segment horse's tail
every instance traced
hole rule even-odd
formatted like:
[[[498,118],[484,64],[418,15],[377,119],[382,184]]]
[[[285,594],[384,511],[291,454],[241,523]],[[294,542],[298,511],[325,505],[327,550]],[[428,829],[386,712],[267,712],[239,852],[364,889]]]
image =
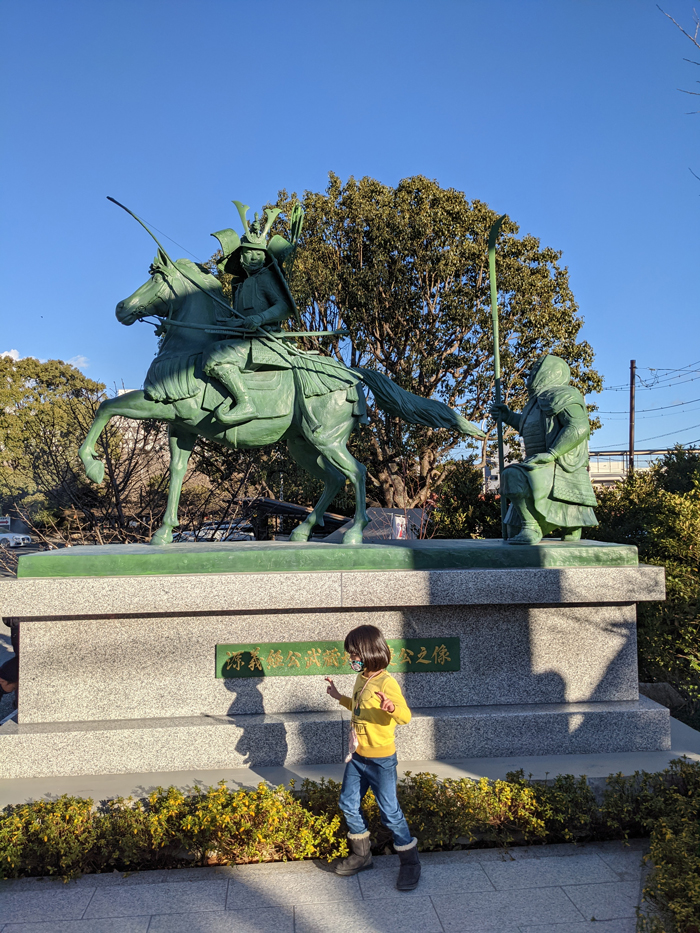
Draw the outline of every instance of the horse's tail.
[[[388,377],[375,371],[357,367],[351,370],[358,374],[374,395],[380,409],[409,423],[420,424],[435,428],[444,428],[477,438],[485,438],[485,434],[478,426],[470,422],[442,402],[431,399],[422,398],[403,389]]]

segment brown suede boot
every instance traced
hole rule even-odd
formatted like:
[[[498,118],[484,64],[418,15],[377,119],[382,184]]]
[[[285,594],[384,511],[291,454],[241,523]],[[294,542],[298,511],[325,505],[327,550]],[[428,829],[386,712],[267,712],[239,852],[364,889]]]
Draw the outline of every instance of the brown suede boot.
[[[394,845],[395,850],[399,856],[400,860],[400,867],[399,874],[396,886],[399,891],[407,891],[415,889],[419,882],[421,871],[421,867],[418,855],[417,842],[416,837],[413,837],[410,843],[405,846]]]
[[[336,874],[346,876],[353,875],[363,870],[368,869],[373,867],[373,861],[370,846],[370,834],[368,830],[362,834],[354,834],[348,833],[348,837],[351,853],[347,858],[341,860],[333,866]]]

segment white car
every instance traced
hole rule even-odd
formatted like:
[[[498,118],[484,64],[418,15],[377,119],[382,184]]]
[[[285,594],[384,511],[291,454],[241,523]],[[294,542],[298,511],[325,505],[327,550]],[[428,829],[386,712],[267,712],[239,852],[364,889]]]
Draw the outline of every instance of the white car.
[[[187,530],[179,532],[173,539],[177,542],[210,542],[233,541],[255,541],[253,526],[242,518],[219,524],[212,522],[204,523],[197,531]]]
[[[28,546],[32,544],[30,535],[6,532],[4,533],[0,533],[0,547],[18,548],[19,547]]]

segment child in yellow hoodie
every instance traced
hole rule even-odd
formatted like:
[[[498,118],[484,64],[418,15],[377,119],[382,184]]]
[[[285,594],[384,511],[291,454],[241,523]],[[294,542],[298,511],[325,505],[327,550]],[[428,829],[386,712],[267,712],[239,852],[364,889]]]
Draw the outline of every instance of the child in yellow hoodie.
[[[345,647],[351,668],[358,673],[351,698],[340,694],[329,676],[327,693],[352,712],[349,749],[339,803],[349,829],[350,856],[336,864],[335,871],[341,875],[353,875],[372,866],[369,832],[360,806],[368,788],[374,792],[383,824],[392,832],[395,850],[399,855],[401,865],[397,885],[398,890],[412,890],[417,886],[421,872],[416,838],[412,836],[397,798],[397,760],[394,734],[396,725],[409,723],[411,715],[398,683],[386,670],[391,658],[390,651],[381,631],[373,625],[362,625],[350,631],[345,640]]]

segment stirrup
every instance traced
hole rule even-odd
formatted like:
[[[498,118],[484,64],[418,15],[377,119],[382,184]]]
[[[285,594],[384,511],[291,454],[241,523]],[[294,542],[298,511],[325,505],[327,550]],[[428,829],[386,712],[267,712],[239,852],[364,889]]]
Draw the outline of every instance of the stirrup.
[[[253,420],[258,417],[257,411],[250,401],[246,400],[245,402],[236,404],[232,409],[229,402],[227,410],[222,411],[223,406],[227,404],[225,401],[214,413],[217,420],[221,423],[227,426],[231,426]]]

